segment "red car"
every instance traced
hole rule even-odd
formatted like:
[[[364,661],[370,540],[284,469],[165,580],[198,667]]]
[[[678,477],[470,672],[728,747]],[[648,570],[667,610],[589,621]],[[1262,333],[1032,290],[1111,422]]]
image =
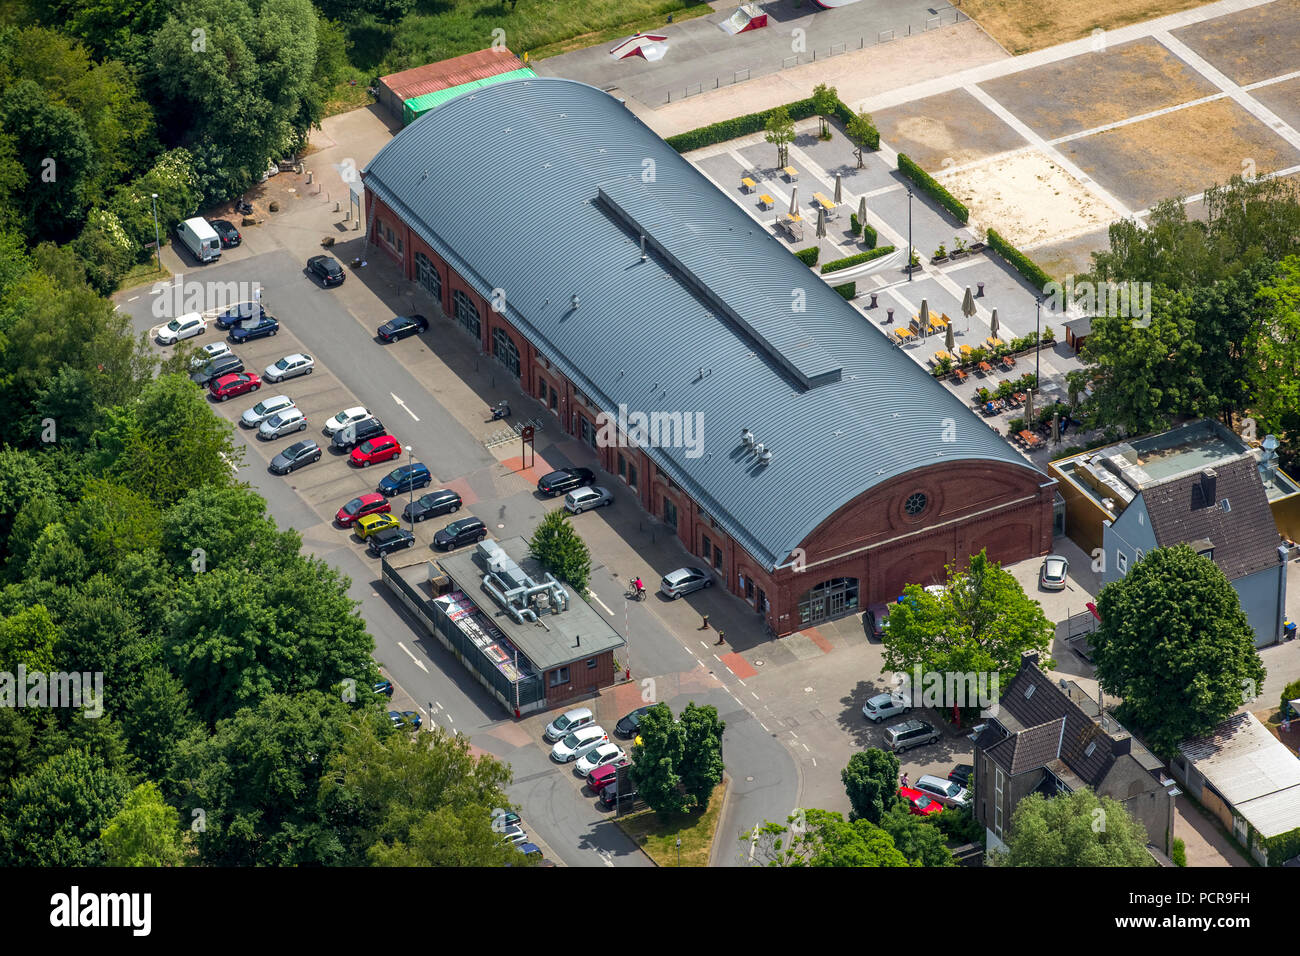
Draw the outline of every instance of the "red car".
[[[354,466],[367,467],[374,463],[387,461],[398,457],[402,454],[402,449],[397,439],[390,434],[385,434],[366,441],[351,451],[350,460]]]
[[[942,812],[943,806],[922,792],[909,788],[899,788],[899,795],[909,802],[909,809],[912,814],[924,817]]]
[[[617,769],[630,763],[632,758],[625,756],[623,759],[598,767],[587,775],[587,783],[592,791],[599,794],[603,787],[615,780]]]
[[[209,389],[212,397],[220,401],[228,400],[229,398],[256,391],[261,387],[261,381],[256,374],[244,372],[223,375],[209,383]]]
[[[391,512],[391,506],[387,498],[381,494],[371,492],[353,499],[339,509],[336,515],[336,521],[341,525],[348,527],[357,519],[364,516]]]

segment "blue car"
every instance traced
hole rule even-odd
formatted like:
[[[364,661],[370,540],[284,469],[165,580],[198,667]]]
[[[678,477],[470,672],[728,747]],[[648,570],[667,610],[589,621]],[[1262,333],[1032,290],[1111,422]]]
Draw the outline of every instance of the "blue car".
[[[402,466],[392,471],[379,482],[377,490],[387,497],[426,487],[432,482],[432,475],[427,466],[421,463],[414,463],[409,465]]]
[[[260,319],[265,316],[265,310],[260,304],[249,302],[244,302],[220,314],[216,320],[216,326],[223,331],[227,331],[249,319],[255,318]]]
[[[269,336],[273,336],[278,332],[279,326],[278,320],[268,315],[264,315],[259,319],[246,321],[232,328],[229,334],[230,340],[235,343],[241,343]]]

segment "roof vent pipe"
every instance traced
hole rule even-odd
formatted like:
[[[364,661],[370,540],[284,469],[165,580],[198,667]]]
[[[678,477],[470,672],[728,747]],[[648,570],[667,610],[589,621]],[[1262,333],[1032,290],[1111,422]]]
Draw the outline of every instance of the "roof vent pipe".
[[[754,437],[751,431],[747,428],[742,428],[742,441],[746,448],[753,449],[755,442]]]
[[[766,448],[763,444],[759,443],[754,446],[754,450],[758,455],[761,459],[766,452]]]
[[[576,310],[579,305],[579,298],[577,294],[573,294],[571,301],[572,308]]]
[[[770,463],[772,459],[772,452],[770,448],[763,448],[759,453],[759,459],[761,463],[765,465]]]
[[[640,260],[643,262],[647,261],[646,244],[646,238],[644,234],[641,234],[640,239]]]

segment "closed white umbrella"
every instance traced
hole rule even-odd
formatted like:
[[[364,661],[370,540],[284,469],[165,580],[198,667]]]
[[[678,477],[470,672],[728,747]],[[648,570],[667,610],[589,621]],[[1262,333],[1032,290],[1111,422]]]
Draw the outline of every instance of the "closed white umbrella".
[[[1000,326],[996,307],[991,312],[990,324],[991,334],[993,337],[997,337]]]
[[[920,335],[924,336],[928,330],[930,315],[927,299],[922,298],[919,314]]]
[[[867,211],[865,197],[864,195],[860,200],[858,211],[858,221],[863,231],[864,242],[866,237],[867,219]]]
[[[797,215],[797,186],[793,186],[791,194],[790,215]]]
[[[945,347],[949,354],[955,356],[955,335],[951,321],[947,325],[945,335]]]
[[[818,214],[816,232],[817,237],[821,238],[827,236],[826,223],[826,216],[824,208],[819,207]]]
[[[961,308],[963,315],[968,319],[966,330],[969,331],[970,327],[970,319],[976,312],[976,308],[974,302],[971,288],[968,286],[965,290]]]
[[[837,205],[842,202],[842,174],[837,173],[835,181],[834,201]]]

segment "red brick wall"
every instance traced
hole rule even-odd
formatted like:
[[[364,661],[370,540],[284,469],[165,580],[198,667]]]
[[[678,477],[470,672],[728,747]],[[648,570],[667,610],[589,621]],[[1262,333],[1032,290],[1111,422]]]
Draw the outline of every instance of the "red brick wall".
[[[570,679],[568,683],[557,686],[551,686],[552,671],[544,672],[543,677],[547,702],[552,705],[594,692],[602,688],[613,684],[616,676],[614,668],[613,651],[606,651],[595,655],[596,667],[588,670],[585,658],[568,665]]]

